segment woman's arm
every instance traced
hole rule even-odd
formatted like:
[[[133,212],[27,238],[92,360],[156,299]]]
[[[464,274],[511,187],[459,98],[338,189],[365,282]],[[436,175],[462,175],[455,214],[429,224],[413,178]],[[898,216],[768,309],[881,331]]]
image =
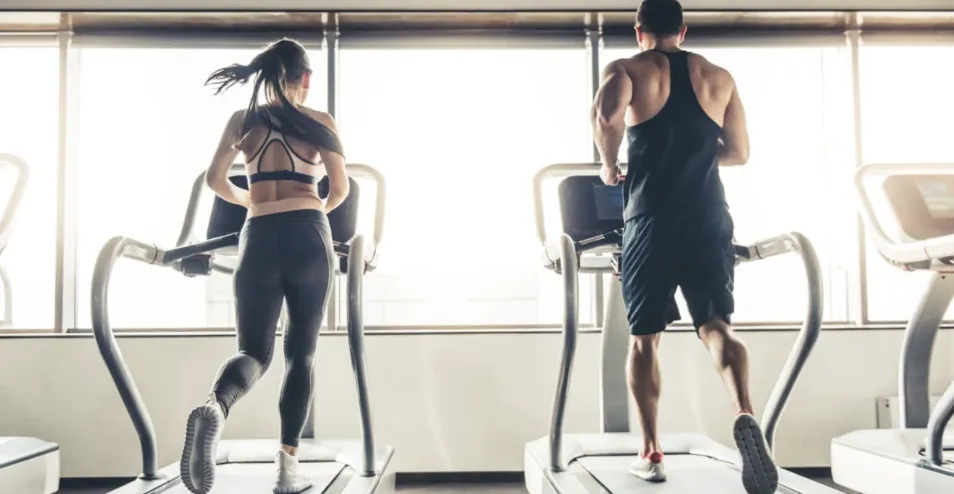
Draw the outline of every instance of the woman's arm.
[[[250,204],[250,196],[249,191],[235,186],[228,179],[229,172],[239,152],[235,145],[241,137],[241,130],[245,115],[244,109],[232,115],[226,126],[211,162],[206,172],[206,184],[220,197],[228,202],[248,208]]]
[[[329,213],[341,204],[347,197],[350,191],[350,183],[345,168],[345,161],[343,156],[337,153],[321,148],[319,152],[321,159],[324,164],[329,181],[329,191],[325,206],[325,212]],[[334,118],[330,115],[326,113],[312,110],[308,113],[316,120],[324,125],[338,136],[338,130]]]

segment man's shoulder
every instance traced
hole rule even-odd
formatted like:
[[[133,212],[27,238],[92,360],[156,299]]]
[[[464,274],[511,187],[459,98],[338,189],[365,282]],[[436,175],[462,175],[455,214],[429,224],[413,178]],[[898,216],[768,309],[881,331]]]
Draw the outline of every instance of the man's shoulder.
[[[693,63],[697,65],[705,78],[721,83],[732,84],[733,78],[730,72],[725,68],[709,60],[703,56],[696,53],[691,53],[690,56],[693,61]]]

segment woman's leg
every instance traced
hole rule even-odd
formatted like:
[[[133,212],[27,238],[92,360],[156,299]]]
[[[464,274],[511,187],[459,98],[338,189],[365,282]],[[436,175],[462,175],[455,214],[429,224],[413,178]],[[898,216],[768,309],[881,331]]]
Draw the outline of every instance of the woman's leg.
[[[308,414],[313,388],[313,365],[318,333],[328,304],[330,289],[334,273],[334,255],[330,245],[325,243],[326,237],[330,243],[330,231],[323,227],[322,231],[300,236],[301,242],[290,246],[288,255],[284,256],[286,263],[283,282],[289,322],[284,334],[284,349],[286,368],[279,404],[281,420],[281,435],[282,451],[278,452],[279,476],[275,489],[277,494],[292,494],[304,491],[311,486],[311,479],[297,475],[297,451],[301,434]]]
[[[280,270],[274,252],[268,252],[269,241],[261,242],[252,235],[252,241],[244,245],[234,277],[234,289],[237,323],[238,353],[224,362],[215,379],[208,401],[191,412],[188,419],[186,438],[180,463],[180,473],[186,488],[195,493],[208,493],[215,481],[215,458],[218,441],[224,428],[225,419],[234,404],[247,393],[263,374],[271,361],[277,324],[283,298]]]

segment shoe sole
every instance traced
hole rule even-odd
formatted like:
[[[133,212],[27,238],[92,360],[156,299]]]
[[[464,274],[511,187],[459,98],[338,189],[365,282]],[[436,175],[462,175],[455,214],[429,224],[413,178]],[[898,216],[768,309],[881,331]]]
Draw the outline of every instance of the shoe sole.
[[[751,415],[740,415],[733,425],[733,435],[742,459],[742,482],[747,494],[772,494],[776,492],[778,485],[778,471],[767,445],[763,434],[756,420]]]
[[[313,486],[313,482],[304,482],[301,484],[293,484],[277,485],[273,490],[273,494],[298,494],[308,490]]]
[[[215,480],[215,455],[217,442],[222,425],[218,415],[212,407],[204,405],[192,410],[187,420],[186,437],[180,462],[180,475],[183,483],[190,492],[197,494],[205,494],[211,491]],[[199,458],[200,462],[196,464],[195,460]]]

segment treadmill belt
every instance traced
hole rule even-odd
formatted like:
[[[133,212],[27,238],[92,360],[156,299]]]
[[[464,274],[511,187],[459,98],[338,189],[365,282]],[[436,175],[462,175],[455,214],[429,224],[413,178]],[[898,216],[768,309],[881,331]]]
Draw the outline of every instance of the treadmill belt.
[[[210,494],[242,493],[255,494],[272,494],[276,477],[276,466],[272,463],[236,463],[219,465],[216,470],[216,478],[214,486]],[[305,491],[304,494],[319,494],[325,492],[345,467],[343,463],[331,462],[315,462],[311,463],[301,462],[299,466],[299,473],[310,476],[314,483],[313,487]],[[161,492],[172,494],[190,494],[188,489],[180,483],[169,489]]]
[[[697,455],[674,454],[665,456],[667,480],[661,483],[650,483],[636,477],[628,472],[630,465],[638,458],[634,456],[590,456],[581,458],[576,461],[612,494],[629,493],[681,494],[690,493],[721,494],[745,494],[739,471],[724,462]],[[798,493],[779,484],[778,493]]]

